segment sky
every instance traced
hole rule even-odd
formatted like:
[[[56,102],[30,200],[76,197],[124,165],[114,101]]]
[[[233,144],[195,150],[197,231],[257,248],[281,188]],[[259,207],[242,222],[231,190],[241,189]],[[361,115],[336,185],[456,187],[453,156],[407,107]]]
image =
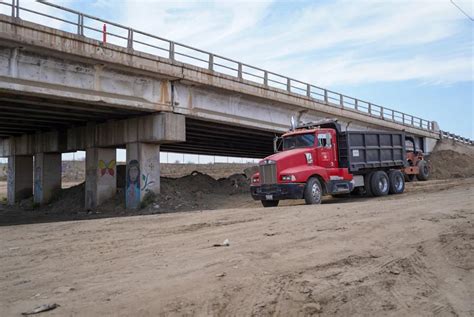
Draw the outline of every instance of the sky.
[[[400,0],[266,1],[190,1],[114,0],[59,0],[50,2],[65,6],[165,38],[201,49],[351,96],[426,119],[437,121],[441,129],[474,139],[474,86],[474,0]],[[60,15],[57,11],[30,0],[20,0],[21,4],[55,15]],[[42,18],[24,15],[24,18],[65,29],[67,25]],[[76,17],[72,15],[60,16],[75,22]],[[88,34],[100,38],[100,34]]]

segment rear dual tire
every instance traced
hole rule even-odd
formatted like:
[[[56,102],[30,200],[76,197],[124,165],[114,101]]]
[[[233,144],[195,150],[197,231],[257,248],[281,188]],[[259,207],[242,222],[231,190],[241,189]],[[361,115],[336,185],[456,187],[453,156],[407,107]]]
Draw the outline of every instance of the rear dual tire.
[[[391,170],[388,175],[383,171],[376,171],[368,173],[365,177],[365,188],[367,196],[377,196],[375,197],[384,196],[390,194],[398,194],[403,193],[405,186],[405,180],[404,176],[402,172],[398,170]]]
[[[375,171],[370,179],[370,189],[374,197],[375,196],[383,196],[388,195],[390,186],[389,179],[388,175],[383,171]]]
[[[399,170],[393,170],[388,173],[389,180],[389,193],[392,194],[400,194],[404,192],[405,186],[405,178],[403,173]]]

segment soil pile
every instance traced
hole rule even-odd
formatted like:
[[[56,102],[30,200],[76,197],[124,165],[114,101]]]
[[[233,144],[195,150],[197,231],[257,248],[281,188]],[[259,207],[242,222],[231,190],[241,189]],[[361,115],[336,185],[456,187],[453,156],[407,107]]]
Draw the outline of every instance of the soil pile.
[[[249,181],[244,174],[234,174],[226,178],[215,179],[209,175],[194,171],[189,175],[179,178],[161,178],[161,194],[154,198],[153,203],[147,208],[152,208],[163,211],[196,210],[201,209],[214,209],[227,204],[228,196],[234,195],[245,194],[250,198],[249,191]]]
[[[434,151],[429,157],[431,165],[431,174],[430,178],[435,179],[460,178],[470,177],[474,177],[474,157],[466,154],[461,153],[451,150],[442,150],[438,151]]]

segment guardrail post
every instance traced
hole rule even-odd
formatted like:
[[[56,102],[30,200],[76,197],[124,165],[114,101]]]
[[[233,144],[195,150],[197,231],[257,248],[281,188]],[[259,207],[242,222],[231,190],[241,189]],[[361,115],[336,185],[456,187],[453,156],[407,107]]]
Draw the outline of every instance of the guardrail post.
[[[306,94],[308,98],[311,98],[311,88],[310,84],[305,85],[307,86],[306,89]]]
[[[169,59],[174,60],[175,58],[175,51],[174,42],[170,42],[169,49]]]
[[[214,60],[214,56],[213,54],[209,54],[208,69],[212,71],[213,71]]]
[[[414,126],[414,118],[415,117],[411,116],[411,125]]]
[[[84,34],[84,18],[83,14],[78,14],[78,19],[77,30],[77,34],[83,36]]]
[[[127,46],[129,49],[133,49],[133,29],[129,28],[128,31],[128,39]]]
[[[290,92],[291,92],[291,79],[289,78],[287,78],[287,91]]]
[[[402,124],[405,124],[405,115],[406,114],[402,113]]]
[[[395,113],[393,109],[392,112],[392,121],[395,121]]]
[[[370,103],[368,103],[368,111],[369,115],[372,115],[372,104]]]
[[[238,77],[239,79],[243,79],[243,70],[242,63],[238,63]]]
[[[384,118],[384,108],[382,107],[380,107],[380,116],[383,120]]]
[[[11,16],[14,18],[16,14],[16,0],[12,0],[11,9],[12,9]]]
[[[266,71],[264,71],[264,85],[267,86],[268,86],[268,72]]]
[[[355,110],[358,110],[358,99],[354,99],[355,103],[354,104]]]
[[[328,94],[327,90],[324,90],[324,101],[327,105],[328,103]]]
[[[339,100],[340,106],[343,110],[344,108],[344,103],[343,105],[344,100],[343,99],[343,95],[341,94],[339,94]]]
[[[420,128],[423,128],[423,121],[424,120],[420,119]]]

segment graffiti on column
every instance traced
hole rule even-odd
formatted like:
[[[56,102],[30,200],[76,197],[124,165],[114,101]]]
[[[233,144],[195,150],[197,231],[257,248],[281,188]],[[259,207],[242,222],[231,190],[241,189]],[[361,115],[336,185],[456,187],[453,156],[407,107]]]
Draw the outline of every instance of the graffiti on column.
[[[138,208],[140,204],[140,171],[139,162],[136,160],[132,160],[128,162],[127,167],[126,190],[126,206],[129,208]]]
[[[147,190],[150,186],[154,184],[156,182],[152,179],[152,175],[155,175],[155,171],[158,166],[159,166],[159,162],[157,158],[153,157],[146,161],[144,170],[142,176],[142,180],[143,182],[141,190],[143,191]]]
[[[12,202],[14,198],[14,176],[13,172],[12,163],[10,162],[8,162],[7,177],[7,191],[8,201],[10,201]]]
[[[35,168],[34,177],[34,197],[36,202],[38,202],[41,200],[42,196],[42,192],[41,175],[41,168],[40,166],[36,166]]]
[[[116,161],[114,160],[109,161],[111,162],[106,163],[105,161],[101,160],[99,160],[98,164],[100,176],[103,177],[101,176],[107,175],[114,176],[115,172]]]

